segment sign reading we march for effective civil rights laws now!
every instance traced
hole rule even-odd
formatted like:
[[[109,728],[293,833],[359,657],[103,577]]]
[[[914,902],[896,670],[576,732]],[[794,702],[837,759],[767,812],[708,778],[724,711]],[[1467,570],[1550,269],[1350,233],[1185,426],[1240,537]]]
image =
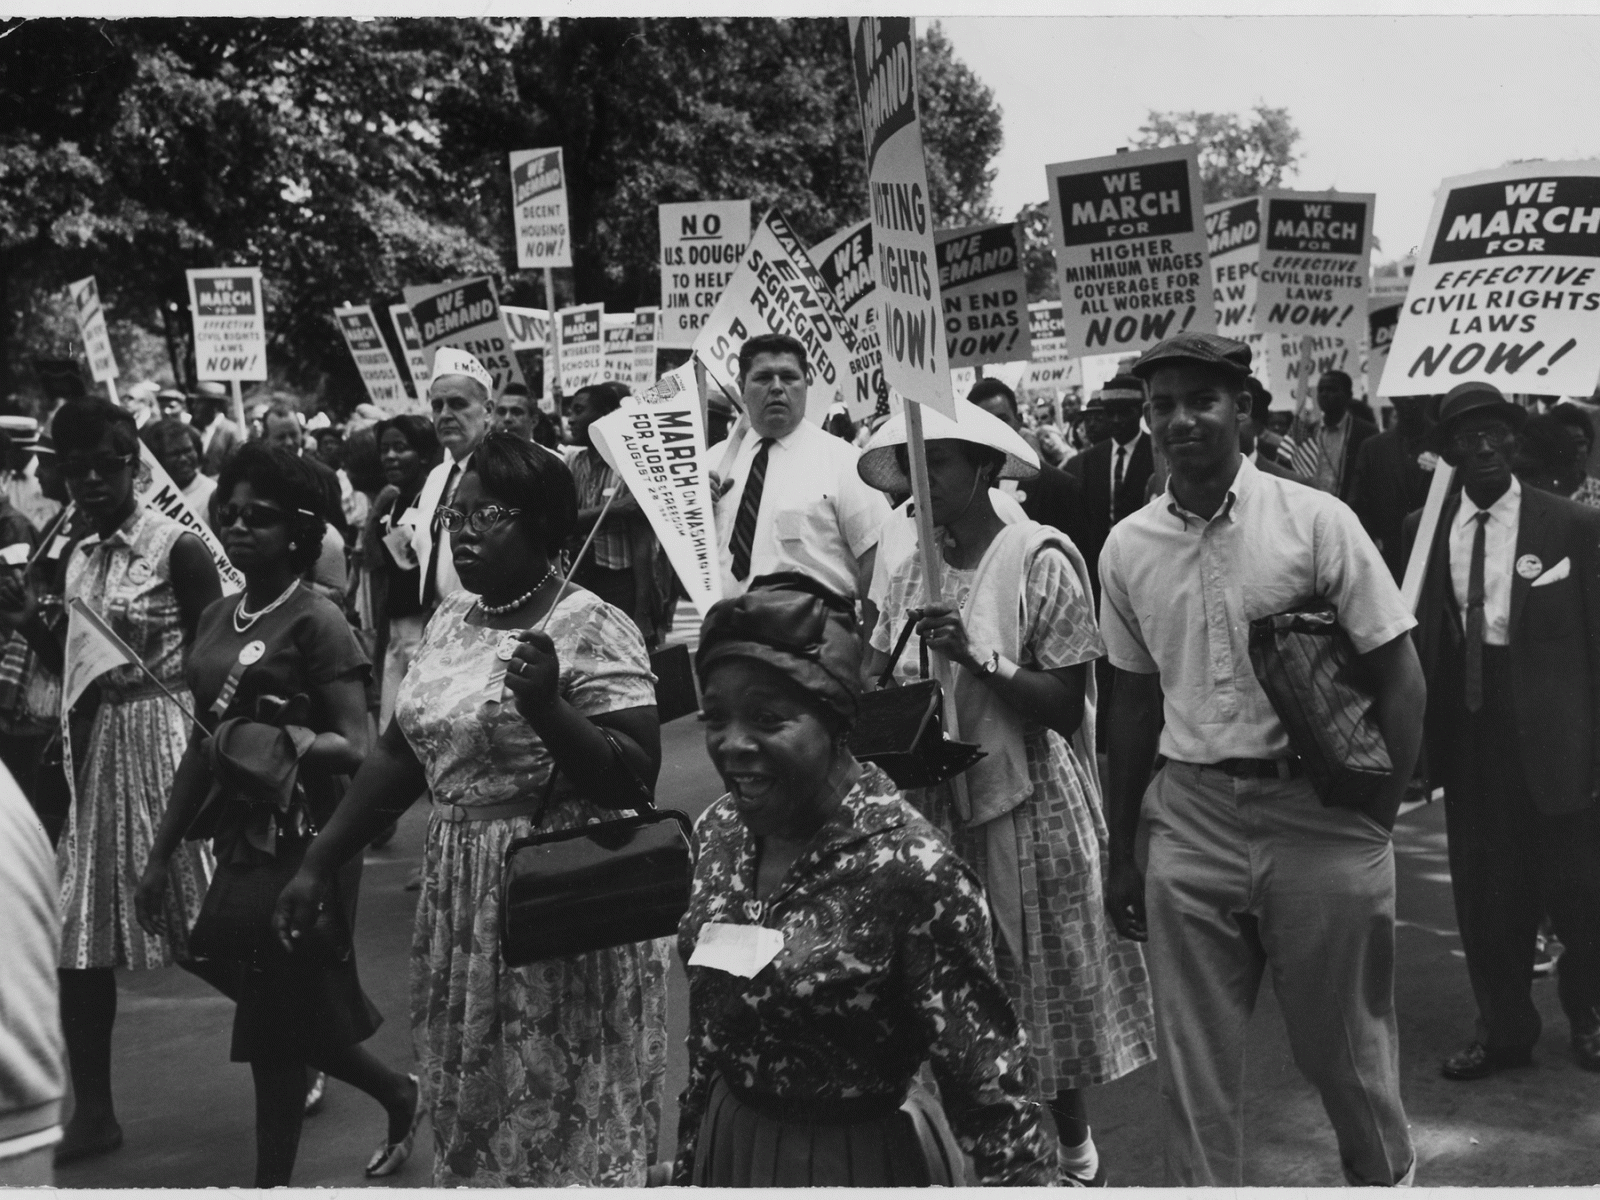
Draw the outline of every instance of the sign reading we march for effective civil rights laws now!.
[[[850,43],[867,156],[880,349],[886,383],[905,399],[927,404],[954,418],[955,410],[939,280],[917,92],[915,23],[910,17],[849,18]]]
[[[372,402],[391,415],[414,410],[414,406],[404,387],[400,373],[378,326],[372,308],[366,304],[335,309],[334,314]]]
[[[249,268],[193,269],[186,272],[190,294],[197,379],[214,381],[235,380],[261,381],[267,378],[266,341],[261,269]]]
[[[443,284],[406,287],[404,293],[422,341],[430,379],[434,355],[440,346],[450,346],[473,354],[493,377],[495,398],[512,382],[525,384],[510,343],[493,281],[488,275]]]
[[[658,345],[668,348],[692,348],[706,320],[742,259],[751,235],[751,212],[749,199],[666,203],[659,206],[662,299]]]
[[[952,368],[991,363],[1026,361],[1031,357],[1031,339],[1028,319],[1026,279],[1020,248],[1020,232],[1016,221],[940,231],[935,238],[947,350]]]
[[[1354,345],[1359,342],[1365,320],[1374,198],[1371,194],[1319,193],[1268,191],[1261,197],[1264,223],[1257,300],[1257,325],[1264,332],[1299,336],[1337,337]]]
[[[69,291],[92,377],[96,383],[117,379],[119,372],[106,323],[95,277],[91,276],[69,284]]]
[[[1520,164],[1445,180],[1438,192],[1421,255],[1404,302],[1379,389],[1384,396],[1443,393],[1464,380],[1486,380],[1504,391],[1589,396],[1600,374],[1600,161]]]
[[[516,151],[509,154],[513,194],[514,227],[519,268],[571,267],[570,234],[562,150],[558,148]]]
[[[1181,332],[1215,332],[1215,323],[1196,147],[1180,146],[1049,165],[1046,171],[1063,319],[1073,355],[1133,354]]]

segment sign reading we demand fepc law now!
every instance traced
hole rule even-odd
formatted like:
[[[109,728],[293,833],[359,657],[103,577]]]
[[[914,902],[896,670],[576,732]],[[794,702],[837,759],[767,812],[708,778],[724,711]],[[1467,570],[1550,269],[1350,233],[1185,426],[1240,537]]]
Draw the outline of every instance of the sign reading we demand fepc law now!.
[[[1600,374],[1600,161],[1520,164],[1445,180],[1438,192],[1419,262],[1410,283],[1378,390],[1384,396],[1444,393],[1462,381],[1488,381],[1506,392],[1589,396]]]
[[[1214,332],[1213,283],[1209,267],[1196,147],[1180,146],[1049,165],[1046,170],[1064,325],[1073,356],[1135,353],[1182,332]]]

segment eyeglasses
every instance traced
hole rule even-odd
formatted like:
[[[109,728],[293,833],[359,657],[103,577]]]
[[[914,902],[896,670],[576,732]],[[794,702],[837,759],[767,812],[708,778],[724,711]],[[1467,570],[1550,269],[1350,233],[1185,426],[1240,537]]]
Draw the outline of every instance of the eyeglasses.
[[[474,532],[480,534],[487,533],[501,521],[521,514],[523,510],[519,508],[505,508],[492,503],[478,508],[468,514],[452,508],[442,506],[436,509],[436,518],[443,529],[452,534],[458,533],[469,524]]]
[[[133,455],[102,455],[89,458],[61,458],[61,470],[66,477],[73,479],[82,479],[93,473],[103,480],[108,479],[129,466],[135,460]]]
[[[1451,439],[1451,445],[1454,450],[1463,454],[1473,453],[1481,444],[1492,450],[1498,450],[1510,444],[1513,439],[1512,431],[1503,427],[1490,427],[1456,433]]]
[[[263,530],[288,522],[291,514],[284,510],[264,503],[252,502],[242,505],[228,504],[220,507],[216,512],[217,528],[221,530],[229,528],[242,518],[247,528],[255,530]]]

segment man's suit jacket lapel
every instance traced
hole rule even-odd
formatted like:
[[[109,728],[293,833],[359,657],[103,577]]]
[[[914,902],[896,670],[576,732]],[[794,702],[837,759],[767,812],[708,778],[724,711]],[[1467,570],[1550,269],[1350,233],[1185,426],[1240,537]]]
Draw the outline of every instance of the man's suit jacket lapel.
[[[454,460],[447,452],[443,461],[431,470],[420,492],[415,506],[418,516],[418,524],[413,528],[412,543],[419,563],[423,569],[419,584],[419,601],[425,598],[427,568],[430,562],[433,543],[433,515],[439,503]]]
[[[1522,491],[1514,562],[1518,562],[1526,555],[1535,555],[1540,561],[1542,570],[1547,570],[1559,560],[1558,547],[1552,545],[1552,528],[1551,515],[1543,494],[1531,487],[1524,487]],[[1516,633],[1533,581],[1514,568],[1511,585],[1511,600],[1508,629],[1513,641],[1517,640]]]

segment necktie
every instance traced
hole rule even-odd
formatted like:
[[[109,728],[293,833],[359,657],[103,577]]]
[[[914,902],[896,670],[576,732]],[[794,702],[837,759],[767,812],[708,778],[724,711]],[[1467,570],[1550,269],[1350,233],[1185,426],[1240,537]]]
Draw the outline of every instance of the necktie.
[[[1111,492],[1110,515],[1114,524],[1117,513],[1117,493],[1123,481],[1125,464],[1126,448],[1118,444],[1116,452],[1116,457]]]
[[[1489,513],[1481,511],[1473,516],[1478,525],[1474,533],[1469,570],[1465,627],[1464,699],[1467,712],[1478,713],[1483,705],[1483,651],[1485,628],[1485,565],[1486,531]]]
[[[730,543],[732,555],[732,576],[738,580],[743,580],[749,575],[751,554],[770,451],[774,438],[763,438],[751,464],[737,513]]]
[[[460,462],[452,464],[431,519],[431,529],[432,537],[428,562],[425,566],[423,604],[425,611],[438,603],[437,567],[443,553],[448,553],[448,533],[444,530],[438,514],[438,507],[448,506],[453,498],[454,490],[460,470]]]

